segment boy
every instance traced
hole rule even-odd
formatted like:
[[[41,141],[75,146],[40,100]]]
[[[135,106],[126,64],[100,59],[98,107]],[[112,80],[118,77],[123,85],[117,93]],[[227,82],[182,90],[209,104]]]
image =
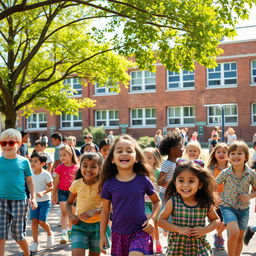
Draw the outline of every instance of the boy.
[[[17,152],[21,144],[21,134],[18,130],[10,128],[2,132],[0,138],[0,143],[3,154],[0,158],[0,256],[4,256],[4,248],[6,239],[8,239],[8,233],[10,225],[13,239],[17,242],[23,252],[23,256],[29,256],[30,254],[28,244],[25,238],[25,234],[27,218],[28,205],[25,190],[25,180],[31,195],[30,202],[32,209],[36,209],[37,203],[35,199],[34,186],[32,178],[32,171],[30,165],[29,160],[17,154]]]
[[[62,136],[61,134],[56,132],[57,133],[52,134],[50,138],[52,144],[55,148],[54,157],[54,161],[53,166],[51,171],[53,174],[55,170],[58,165],[62,163],[61,162],[59,156],[59,149],[65,145],[62,142]]]
[[[30,247],[30,252],[36,252],[38,249],[38,224],[47,232],[47,249],[53,248],[54,242],[54,236],[49,225],[46,221],[51,207],[51,193],[49,192],[53,190],[53,180],[49,172],[43,169],[43,167],[47,161],[47,157],[45,153],[41,152],[34,152],[31,156],[31,166],[33,170],[33,176],[32,176],[35,186],[36,199],[38,204],[38,208],[34,210],[30,210],[30,218],[32,221],[32,231],[33,241]]]
[[[35,147],[34,149],[36,153],[41,152],[45,153],[47,158],[46,163],[46,165],[42,168],[47,169],[47,171],[51,172],[52,167],[53,163],[53,161],[49,153],[44,152],[45,149],[47,145],[45,141],[39,139],[35,141]]]

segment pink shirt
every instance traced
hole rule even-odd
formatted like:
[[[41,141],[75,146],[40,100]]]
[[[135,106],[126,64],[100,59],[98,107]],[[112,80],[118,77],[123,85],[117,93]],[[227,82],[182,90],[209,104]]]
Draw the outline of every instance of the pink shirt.
[[[71,166],[65,166],[64,164],[59,164],[55,170],[56,173],[59,174],[60,178],[59,179],[59,183],[58,188],[62,190],[68,191],[72,183],[75,178],[76,173],[79,168],[79,165],[75,164]]]

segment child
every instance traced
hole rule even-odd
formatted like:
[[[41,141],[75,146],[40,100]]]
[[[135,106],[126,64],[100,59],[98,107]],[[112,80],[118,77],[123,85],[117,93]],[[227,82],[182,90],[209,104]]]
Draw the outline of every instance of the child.
[[[53,189],[53,180],[51,174],[47,171],[43,169],[44,166],[47,160],[46,154],[41,152],[34,152],[31,156],[31,166],[33,170],[33,176],[32,176],[35,187],[36,198],[38,205],[37,209],[34,210],[30,209],[30,218],[32,221],[32,231],[33,241],[30,247],[30,252],[36,252],[38,249],[38,224],[47,232],[47,249],[51,249],[54,244],[54,236],[49,225],[46,221],[51,207],[51,193],[50,193]]]
[[[47,145],[45,141],[41,140],[36,140],[34,144],[35,146],[33,154],[35,152],[43,152],[45,153],[47,158],[46,165],[45,164],[43,168],[48,170],[47,171],[51,172],[52,167],[53,165],[53,161],[49,153],[43,151],[45,151],[45,149]]]
[[[169,231],[167,254],[165,255],[185,255],[189,256],[194,255],[212,255],[211,248],[205,237],[206,234],[212,231],[217,227],[219,220],[213,206],[214,202],[213,189],[214,191],[214,180],[212,175],[205,169],[199,165],[191,161],[186,161],[178,164],[175,170],[174,175],[165,192],[165,199],[168,200],[163,211],[160,216],[158,222],[159,226]],[[208,217],[210,224],[206,227],[205,218]],[[167,222],[170,215],[172,216],[172,222]]]
[[[68,136],[66,142],[67,140],[67,145],[71,146],[73,147],[77,157],[79,158],[81,154],[79,150],[75,147],[76,145],[76,137],[74,136]]]
[[[256,197],[256,192],[249,194],[250,184],[255,192],[256,188],[256,173],[247,167],[246,163],[249,158],[249,149],[246,143],[241,141],[235,141],[230,145],[228,153],[229,159],[231,166],[220,173],[216,179],[216,183],[220,184],[224,183],[224,190],[221,195],[221,202],[220,209],[229,235],[227,244],[228,246],[228,256],[240,255],[242,250],[243,244],[243,237],[248,223],[249,215],[249,200]]]
[[[158,178],[160,173],[160,168],[159,170],[162,161],[160,152],[159,151],[157,148],[149,147],[144,149],[144,154],[149,163],[152,168],[152,175],[154,175],[156,182]],[[156,244],[156,253],[162,253],[162,247],[159,238],[159,230],[157,224],[155,222],[154,237]],[[149,197],[147,196],[145,196],[145,212],[148,218],[149,217],[150,217],[152,213],[152,203]],[[157,184],[155,182],[154,185],[156,189],[157,192],[159,192],[159,189]]]
[[[25,180],[31,195],[30,202],[32,209],[36,209],[37,205],[34,190],[34,184],[32,178],[32,171],[28,159],[18,155],[17,152],[21,143],[21,135],[18,130],[10,128],[2,132],[0,138],[0,143],[3,155],[0,158],[0,231],[0,255],[4,255],[4,248],[6,239],[8,239],[8,233],[10,225],[13,239],[17,242],[25,256],[29,256],[30,254],[28,244],[25,238],[25,233],[27,220],[28,204],[26,199],[25,186]]]
[[[86,143],[83,145],[83,150],[80,151],[83,152],[83,153],[80,154],[86,153],[85,152],[98,152],[98,150],[96,148],[94,143],[90,142]]]
[[[104,139],[102,139],[99,144],[99,151],[101,154],[104,160],[106,159],[109,153],[112,142],[110,139],[106,138]]]
[[[190,142],[191,141],[198,141],[198,135],[197,131],[194,131],[191,136]]]
[[[214,149],[211,152],[208,163],[208,168],[212,173],[215,178],[225,169],[228,168],[228,147],[226,143],[218,143]],[[220,224],[217,228],[217,234],[214,235],[214,245],[216,249],[224,250],[224,240],[222,234],[225,229],[225,226],[223,222],[223,218],[220,210],[218,206],[218,208],[216,211],[221,220]],[[220,198],[224,188],[224,184],[221,184],[217,186],[217,191],[219,199]]]
[[[252,169],[256,169],[256,141],[252,143],[254,144],[253,145],[254,153],[251,160],[251,167]]]
[[[99,154],[92,152],[88,153],[83,153],[80,164],[80,168],[77,173],[76,178],[69,189],[70,193],[67,203],[67,212],[73,224],[72,229],[71,236],[72,256],[78,256],[85,255],[85,250],[89,248],[89,255],[98,256],[100,255],[99,241],[100,235],[100,214],[102,209],[103,203],[99,193],[99,174],[101,171],[103,160]],[[77,198],[76,211],[76,215],[72,211],[72,206]]]
[[[166,136],[165,136],[161,143],[159,148],[161,155],[167,155],[168,157],[166,161],[164,161],[161,167],[161,170],[157,183],[160,187],[160,197],[163,203],[164,197],[164,193],[168,183],[172,178],[176,165],[176,159],[182,156],[183,152],[182,145],[182,138],[178,132],[171,132]]]
[[[201,146],[199,142],[197,141],[190,141],[187,145],[185,151],[185,153],[188,159],[193,161],[194,160],[199,159],[201,152]]]
[[[102,188],[101,196],[103,199],[103,206],[101,218],[100,233],[100,248],[103,253],[106,253],[107,239],[105,234],[110,214],[110,205],[112,204],[113,208],[112,223],[112,240],[111,255],[122,256],[146,255],[153,253],[153,244],[151,234],[154,229],[154,224],[161,206],[161,203],[152,183],[149,178],[150,174],[150,167],[147,163],[142,151],[135,139],[128,135],[123,135],[116,139],[107,158],[104,163],[100,188]],[[144,197],[145,193],[149,196],[153,204],[151,216],[147,219],[144,207]]]
[[[54,188],[52,198],[53,203],[55,204],[59,203],[61,211],[61,224],[62,232],[60,242],[62,244],[66,244],[69,239],[70,241],[70,231],[72,224],[71,222],[68,223],[69,219],[66,210],[66,203],[68,199],[69,193],[69,188],[73,181],[76,175],[77,170],[79,169],[79,165],[77,163],[77,158],[73,148],[67,145],[66,145],[59,149],[60,156],[60,160],[63,164],[58,165],[56,169],[55,168],[56,176],[54,183]],[[68,226],[69,230],[67,231]]]
[[[210,144],[210,148],[209,151],[211,152],[217,144],[218,142],[218,135],[216,134],[215,133],[212,137]]]

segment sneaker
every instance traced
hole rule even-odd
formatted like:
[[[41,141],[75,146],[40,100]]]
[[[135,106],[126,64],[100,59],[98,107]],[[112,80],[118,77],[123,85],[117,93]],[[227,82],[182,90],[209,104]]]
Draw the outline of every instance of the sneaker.
[[[71,242],[71,230],[68,230],[67,234],[68,236],[68,241]]]
[[[214,234],[214,247],[217,249],[221,248],[220,247],[220,242],[219,238],[217,234]]]
[[[50,235],[52,236],[47,236],[47,249],[51,249],[54,245],[54,234]]]
[[[156,244],[156,252],[157,254],[161,254],[162,252],[162,248],[161,244]]]
[[[255,233],[251,231],[250,226],[248,226],[245,233],[243,240],[245,245],[248,245],[249,243],[249,242],[253,236],[254,234]]]
[[[219,238],[219,250],[225,250],[224,244],[225,240],[221,237],[217,237]]]
[[[60,240],[60,244],[67,244],[68,240],[68,236],[67,233],[62,233],[61,236]]]
[[[38,250],[38,243],[36,242],[32,242],[29,249],[30,249],[31,252],[37,252]]]

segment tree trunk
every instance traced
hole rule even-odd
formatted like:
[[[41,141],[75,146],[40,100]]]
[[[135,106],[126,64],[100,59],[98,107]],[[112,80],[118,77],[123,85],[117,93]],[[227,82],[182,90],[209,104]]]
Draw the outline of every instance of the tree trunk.
[[[5,129],[12,128],[16,128],[16,122],[17,114],[15,110],[14,106],[7,106],[5,111],[3,113],[5,117]]]

